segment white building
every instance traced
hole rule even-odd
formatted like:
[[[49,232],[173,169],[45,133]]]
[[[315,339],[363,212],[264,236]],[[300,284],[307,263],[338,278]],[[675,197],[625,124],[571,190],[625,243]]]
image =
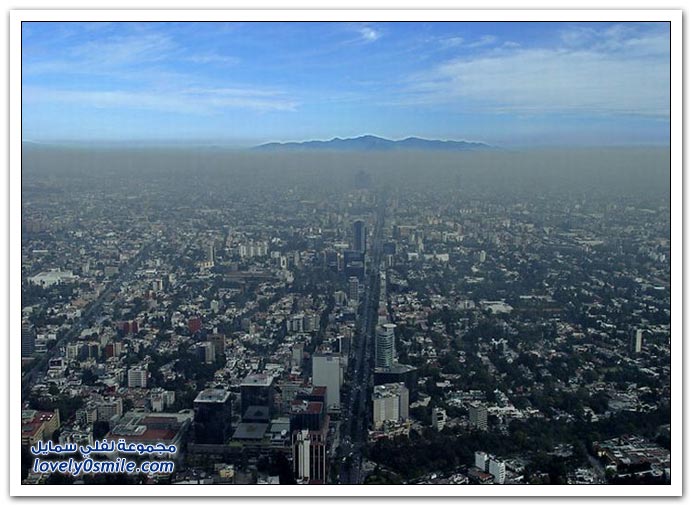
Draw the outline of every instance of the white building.
[[[326,446],[326,431],[312,431],[305,429],[294,432],[293,441],[293,463],[294,475],[298,483],[325,483],[326,477],[326,465],[327,461]]]
[[[294,445],[294,457],[296,461],[294,465],[296,472],[296,480],[310,480],[310,439],[308,429],[300,430],[296,435],[296,441]]]
[[[373,388],[373,424],[375,430],[379,430],[386,421],[390,421],[397,422],[409,419],[409,392],[403,383],[390,383],[388,384],[378,385]]]
[[[641,353],[642,349],[643,341],[643,330],[641,329],[637,329],[633,338],[632,345],[632,351],[635,353]]]
[[[378,329],[376,340],[376,351],[375,362],[377,368],[389,368],[393,366],[395,355],[395,331],[396,325],[391,323],[386,323]]]
[[[343,376],[340,357],[339,355],[325,354],[315,354],[312,358],[312,382],[314,386],[322,386],[327,387],[327,409],[338,409],[340,406],[340,391],[343,381]]]
[[[51,269],[51,270],[42,272],[27,279],[30,283],[44,287],[49,287],[56,284],[64,282],[71,282],[76,280],[79,278],[70,271],[62,271],[58,269]]]
[[[474,466],[484,471],[488,471],[488,457],[487,453],[480,451],[476,451],[474,455]]]
[[[128,370],[128,388],[147,388],[148,373],[147,368],[133,368]]]
[[[199,344],[203,350],[204,360],[205,364],[213,364],[216,356],[216,351],[214,343],[210,342],[203,342]]]
[[[493,475],[494,479],[494,483],[499,484],[505,484],[505,463],[497,460],[493,458],[489,460],[488,472]]]
[[[473,402],[469,407],[469,417],[470,425],[474,428],[480,430],[487,430],[487,419],[488,411],[486,406],[478,402]]]
[[[303,343],[297,343],[292,346],[291,365],[293,367],[300,367],[303,361],[304,345]]]

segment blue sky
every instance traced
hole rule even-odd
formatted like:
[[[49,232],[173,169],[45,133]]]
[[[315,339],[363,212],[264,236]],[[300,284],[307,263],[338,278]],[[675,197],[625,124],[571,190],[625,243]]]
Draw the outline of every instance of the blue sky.
[[[203,23],[22,23],[22,138],[34,141],[161,141],[218,142],[241,146],[266,142],[355,136],[368,133],[390,138],[419,137],[483,141],[504,146],[665,144],[669,143],[669,26],[665,23]]]

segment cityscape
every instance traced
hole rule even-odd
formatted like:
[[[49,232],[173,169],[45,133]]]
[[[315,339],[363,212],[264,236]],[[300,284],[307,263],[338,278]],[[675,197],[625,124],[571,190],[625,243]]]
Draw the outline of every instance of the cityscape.
[[[127,66],[127,57],[147,62],[152,72],[180,72],[147,55],[150,47],[173,54],[178,62],[193,56],[173,47],[171,33],[130,26],[139,46],[125,50],[126,28],[83,26],[65,36],[73,55],[88,57],[110,47],[110,64],[69,74],[58,55],[49,70],[37,51],[62,23],[27,23],[23,61],[26,70],[21,177],[21,472],[23,485],[57,485],[670,485],[671,477],[671,393],[671,162],[668,118],[654,111],[669,104],[668,77],[642,84],[642,96],[611,97],[606,74],[602,102],[578,89],[565,110],[534,113],[532,99],[493,110],[470,135],[445,135],[453,105],[429,102],[421,93],[445,93],[437,75],[415,91],[415,110],[440,120],[422,119],[407,131],[395,111],[378,118],[340,112],[352,98],[335,98],[320,114],[344,114],[344,129],[334,130],[331,117],[314,133],[310,114],[296,117],[296,132],[259,134],[263,120],[279,129],[282,114],[300,114],[304,97],[293,102],[278,90],[185,91],[189,103],[221,110],[207,117],[212,125],[233,115],[238,145],[220,135],[201,142],[203,125],[186,137],[169,124],[165,92],[154,109],[137,106],[137,92],[90,91],[93,103],[75,105],[69,81],[117,82],[112,73]],[[477,23],[446,23],[425,32],[443,50],[483,51],[477,60],[446,62],[445,72],[495,58],[500,51],[538,53],[523,46],[546,35],[538,26],[534,38],[508,45],[509,26],[483,39]],[[659,25],[585,23],[567,28],[617,60],[637,50],[642,62],[660,60]],[[50,462],[86,460],[102,443],[119,442],[103,459],[116,463],[137,447],[136,466],[147,460],[172,463],[166,472],[52,472]],[[337,28],[347,41],[379,61],[375,45],[417,28],[413,26],[358,24]],[[510,142],[512,129],[493,123],[534,122],[545,145],[530,145],[525,129]],[[283,23],[277,33],[304,33],[307,40],[332,27]],[[261,23],[223,29],[263,53],[244,30],[264,31]],[[40,91],[36,82],[53,72],[62,74],[61,92]],[[225,54],[208,52],[194,64],[243,65]],[[460,94],[451,99],[473,110],[490,98]],[[610,120],[587,111],[587,104],[609,103]],[[132,124],[134,135],[90,137]],[[578,61],[587,53],[581,46],[557,54]],[[652,50],[633,43],[655,39]],[[566,49],[572,42],[557,22]],[[185,33],[191,23],[165,29]],[[402,99],[404,90],[393,90],[391,99]],[[638,141],[651,132],[652,143]]]

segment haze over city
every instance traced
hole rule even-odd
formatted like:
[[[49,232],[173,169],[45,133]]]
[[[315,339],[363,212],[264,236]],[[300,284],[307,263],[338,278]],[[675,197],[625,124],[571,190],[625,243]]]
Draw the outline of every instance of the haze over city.
[[[473,485],[669,485],[680,470],[670,463],[676,449],[671,417],[671,255],[670,23],[396,22],[99,23],[25,22],[22,28],[21,335],[11,335],[18,363],[21,348],[21,478],[24,485],[459,485],[461,495]]]

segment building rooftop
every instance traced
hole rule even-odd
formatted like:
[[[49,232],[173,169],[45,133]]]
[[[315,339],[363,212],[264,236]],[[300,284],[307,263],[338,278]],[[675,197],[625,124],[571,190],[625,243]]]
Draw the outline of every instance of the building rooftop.
[[[387,368],[375,368],[374,373],[380,373],[401,374],[417,370],[418,369],[414,366],[407,364],[394,363],[391,367]]]
[[[323,403],[319,402],[300,400],[296,400],[291,403],[291,414],[307,413],[308,414],[320,414],[323,410]]]
[[[230,392],[223,389],[207,389],[200,392],[195,399],[194,403],[224,403],[228,400],[230,396]]]
[[[269,410],[267,406],[262,406],[252,405],[247,408],[243,416],[243,420],[252,422],[257,421],[269,420]]]
[[[116,439],[120,437],[125,437],[128,441],[139,442],[167,442],[174,441],[179,435],[184,426],[192,420],[192,412],[183,413],[159,414],[154,415],[147,413],[129,413],[123,416],[119,422],[113,428],[106,437],[110,439]]]
[[[250,374],[241,382],[241,387],[250,386],[259,386],[270,387],[273,383],[275,377],[265,374]]]
[[[269,423],[240,423],[233,435],[233,439],[240,440],[258,440],[263,438],[269,426]]]
[[[373,391],[373,399],[382,398],[400,395],[403,392],[407,390],[407,389],[403,383],[387,383],[389,384],[378,385],[374,386]]]

